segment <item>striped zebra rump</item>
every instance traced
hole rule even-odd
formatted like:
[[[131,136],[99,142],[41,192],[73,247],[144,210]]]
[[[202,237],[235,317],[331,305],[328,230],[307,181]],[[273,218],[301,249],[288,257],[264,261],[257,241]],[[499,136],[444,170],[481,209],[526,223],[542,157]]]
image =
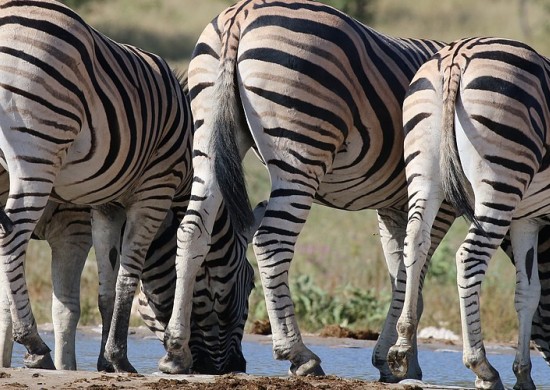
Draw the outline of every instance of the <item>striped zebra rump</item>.
[[[502,384],[498,373],[487,360],[483,346],[479,298],[481,285],[490,259],[500,244],[512,252],[516,268],[516,287],[515,304],[519,320],[518,348],[513,368],[517,380],[515,388],[535,388],[530,373],[529,339],[533,338],[547,358],[549,335],[539,322],[547,316],[547,264],[543,261],[538,265],[537,253],[545,254],[548,239],[546,231],[538,232],[548,223],[547,216],[550,209],[546,192],[550,178],[547,161],[550,88],[550,62],[523,43],[499,38],[469,38],[450,43],[421,67],[411,83],[410,91],[404,103],[405,155],[409,197],[409,217],[404,257],[407,267],[407,287],[414,291],[419,282],[418,273],[425,260],[422,231],[429,228],[441,202],[446,198],[457,210],[471,221],[470,229],[456,256],[464,347],[463,361],[476,375],[476,387],[501,388]],[[414,317],[416,297],[408,292],[398,327],[400,339],[390,351],[392,366],[397,373],[406,369],[411,337],[417,323]]]

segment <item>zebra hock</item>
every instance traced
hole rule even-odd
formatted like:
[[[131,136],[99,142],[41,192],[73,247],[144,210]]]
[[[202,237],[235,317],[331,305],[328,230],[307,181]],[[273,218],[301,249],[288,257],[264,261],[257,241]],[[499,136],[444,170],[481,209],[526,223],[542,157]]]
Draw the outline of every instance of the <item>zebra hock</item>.
[[[518,313],[519,327],[518,346],[513,367],[517,379],[514,389],[534,389],[528,340],[533,339],[547,360],[550,356],[548,332],[549,316],[547,290],[541,295],[539,272],[545,286],[548,280],[548,265],[545,260],[539,265],[536,252],[544,253],[544,247],[537,245],[540,228],[549,224],[548,184],[550,180],[550,171],[548,162],[550,110],[550,61],[523,43],[499,38],[471,38],[454,42],[440,51],[418,71],[411,85],[410,92],[404,103],[406,173],[409,184],[409,217],[404,257],[407,268],[407,289],[405,303],[398,324],[399,340],[390,351],[391,366],[398,376],[405,374],[411,339],[418,322],[416,316],[417,288],[426,257],[426,234],[442,201],[446,198],[472,222],[468,234],[456,255],[457,277],[463,336],[463,361],[476,375],[475,384],[477,388],[495,389],[503,387],[499,374],[488,361],[483,343],[479,300],[482,284],[490,259],[509,231],[516,271],[515,307]],[[545,229],[542,237],[549,238]]]
[[[379,33],[326,5],[303,0],[273,1],[241,1],[220,14],[203,32],[198,41],[189,68],[191,106],[196,127],[193,144],[193,165],[195,173],[189,206],[178,235],[176,306],[165,333],[166,354],[159,364],[160,370],[170,373],[186,373],[191,369],[189,325],[194,277],[210,246],[213,217],[223,200],[236,230],[247,230],[253,220],[242,175],[241,160],[252,145],[266,166],[273,184],[264,215],[253,240],[273,335],[274,357],[290,361],[290,372],[297,375],[322,374],[320,359],[304,345],[296,319],[288,285],[288,273],[296,240],[307,218],[312,202],[346,210],[377,209],[386,259],[392,280],[393,303],[373,357],[373,363],[380,369],[382,381],[397,381],[386,363],[387,351],[397,338],[395,327],[404,294],[405,271],[401,259],[405,234],[407,197],[402,145],[401,105],[409,82],[420,65],[443,45],[436,41],[394,38]],[[432,240],[434,249],[454,219],[453,211],[443,210]],[[420,365],[412,363],[407,376],[421,378]]]
[[[38,335],[30,304],[23,268],[28,242],[50,196],[57,201],[92,206],[92,234],[99,264],[110,264],[112,249],[120,248],[120,265],[116,279],[114,307],[100,303],[101,315],[111,320],[103,359],[105,369],[119,371],[135,371],[127,358],[127,337],[130,308],[148,248],[164,218],[186,170],[183,145],[189,145],[191,124],[189,108],[178,80],[163,59],[128,45],[117,44],[93,29],[71,10],[54,1],[6,1],[0,7],[0,39],[4,43],[0,50],[0,136],[1,164],[10,174],[10,190],[4,211],[3,234],[0,238],[0,282],[6,288],[11,310],[14,339],[25,346],[34,366],[53,369],[50,350]],[[112,207],[121,211],[108,214]],[[122,236],[120,232],[123,222],[126,227]],[[107,240],[98,245],[101,236]]]

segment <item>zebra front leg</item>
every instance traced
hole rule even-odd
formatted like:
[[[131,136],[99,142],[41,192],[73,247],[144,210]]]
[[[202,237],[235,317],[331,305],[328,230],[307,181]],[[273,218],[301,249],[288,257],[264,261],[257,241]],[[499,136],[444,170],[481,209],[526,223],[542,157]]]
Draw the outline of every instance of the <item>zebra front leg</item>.
[[[105,356],[105,347],[109,334],[113,313],[115,298],[115,289],[119,265],[120,236],[126,217],[124,210],[120,206],[114,205],[106,205],[94,208],[91,213],[92,229],[92,235],[98,270],[99,289],[98,294],[98,304],[102,320],[102,339],[97,364],[97,371],[114,372],[114,368]]]
[[[541,286],[541,295],[539,303],[532,322],[532,333],[531,337],[537,349],[541,354],[545,361],[550,365],[550,251],[550,226],[546,225],[539,231],[537,256],[538,260],[538,269]]]
[[[212,191],[201,181],[196,180],[193,185],[191,199],[186,213],[177,232],[176,281],[174,304],[171,317],[164,335],[164,345],[166,353],[159,362],[159,371],[170,374],[188,374],[193,366],[193,358],[189,345],[191,330],[191,318],[194,288],[197,274],[207,255],[210,247],[215,218],[222,202],[220,192]],[[196,177],[200,177],[198,172],[201,166],[194,161]]]
[[[394,376],[388,364],[388,355],[389,349],[397,340],[396,324],[402,309],[402,304],[404,300],[406,274],[403,262],[403,249],[407,219],[406,212],[388,209],[378,209],[379,228],[384,255],[391,281],[392,293],[391,303],[381,332],[372,354],[372,363],[380,372],[380,382],[395,383],[402,379]],[[406,378],[422,379],[422,372],[417,357],[416,343],[414,343]]]
[[[127,354],[127,343],[129,322],[133,300],[141,277],[146,256],[149,248],[166,216],[171,204],[174,193],[170,187],[162,193],[160,191],[161,187],[155,180],[145,181],[144,188],[150,188],[156,186],[163,197],[159,195],[137,201],[127,208],[126,215],[126,224],[123,232],[119,270],[116,283],[116,292],[112,319],[104,355],[107,360],[113,367],[116,372],[137,372],[129,361]]]
[[[52,303],[52,319],[54,327],[55,343],[55,367],[60,370],[77,370],[75,347],[76,330],[80,315],[80,284],[82,272],[90,249],[92,245],[92,237],[90,223],[90,207],[67,205],[58,205],[50,202],[48,207],[57,206],[46,227],[46,237],[52,249],[52,282],[53,286]]]
[[[12,322],[9,303],[4,287],[0,286],[0,349],[2,361],[1,360],[2,367],[6,368],[11,367],[12,354],[13,348]]]
[[[80,316],[80,286],[81,276],[88,252],[83,252],[69,258],[63,258],[58,249],[52,248],[52,280],[53,284],[52,303],[52,319],[54,328],[55,344],[55,365],[58,370],[77,370],[75,348],[76,329]],[[69,254],[72,253],[69,248]]]
[[[539,304],[541,289],[539,278],[537,255],[539,225],[526,220],[516,220],[511,222],[510,233],[516,268],[516,282],[515,307],[518,314],[519,327],[518,346],[513,366],[513,370],[517,379],[514,389],[519,390],[528,390],[536,388],[531,376],[530,342],[532,321]]]

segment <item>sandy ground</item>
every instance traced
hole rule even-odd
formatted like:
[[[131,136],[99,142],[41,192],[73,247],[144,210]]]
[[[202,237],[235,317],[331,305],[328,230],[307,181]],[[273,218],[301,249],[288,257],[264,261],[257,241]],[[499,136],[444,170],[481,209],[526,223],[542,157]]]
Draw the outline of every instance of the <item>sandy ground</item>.
[[[181,389],[207,389],[218,390],[229,389],[286,390],[295,389],[299,390],[312,389],[334,389],[338,390],[351,389],[420,389],[424,386],[410,385],[386,384],[364,381],[343,379],[335,377],[278,378],[272,377],[260,377],[241,374],[237,375],[210,376],[200,375],[176,375],[169,378],[149,375],[129,374],[110,374],[80,371],[53,371],[16,368],[12,369],[1,369],[0,374],[0,388],[5,389],[122,389],[152,389],[156,390]]]
[[[320,377],[294,378],[264,377],[242,374],[236,374],[220,376],[198,375],[172,375],[109,374],[89,371],[54,371],[17,368],[0,368],[0,389],[7,389],[142,389],[164,390],[175,389],[211,389],[222,390],[227,389],[264,390],[295,389],[299,390],[314,389],[333,389],[337,390],[352,389],[407,389],[436,388],[422,383],[385,384],[377,382],[345,379],[332,376]],[[349,347],[354,346],[373,346],[375,342],[345,338],[326,337],[320,337],[313,335],[304,335],[304,341],[308,344],[321,344],[329,346],[344,345]],[[443,344],[447,348],[459,347],[444,343],[431,341],[422,343],[424,348],[440,348]],[[265,343],[269,341],[265,336],[246,334],[245,340]],[[144,331],[137,328],[133,332],[140,332]]]

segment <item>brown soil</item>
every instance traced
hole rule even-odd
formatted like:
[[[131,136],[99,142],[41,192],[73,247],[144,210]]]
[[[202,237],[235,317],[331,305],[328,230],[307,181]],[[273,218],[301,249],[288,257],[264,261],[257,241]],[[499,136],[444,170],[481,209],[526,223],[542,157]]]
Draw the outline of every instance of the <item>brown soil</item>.
[[[377,340],[379,336],[379,333],[368,329],[364,330],[359,330],[355,331],[338,325],[327,325],[320,331],[319,336],[322,337],[327,337],[348,338],[362,340]]]
[[[238,389],[251,390],[316,390],[320,389],[333,390],[364,389],[420,389],[421,387],[410,385],[384,384],[376,382],[344,379],[332,376],[320,377],[291,378],[261,377],[246,375],[229,375],[219,376],[191,375],[187,376],[177,375],[175,379],[151,375],[127,374],[111,374],[77,371],[51,371],[17,368],[3,369],[0,373],[0,388],[5,389],[88,389],[93,390],[116,389],[140,389],[163,390],[179,389],[212,390]]]
[[[348,328],[337,325],[327,325],[319,331],[319,336],[322,337],[350,338],[360,340],[377,340],[379,336],[379,333],[368,329],[360,330],[352,330]],[[269,320],[255,320],[250,328],[250,333],[258,335],[271,335],[271,328]]]

